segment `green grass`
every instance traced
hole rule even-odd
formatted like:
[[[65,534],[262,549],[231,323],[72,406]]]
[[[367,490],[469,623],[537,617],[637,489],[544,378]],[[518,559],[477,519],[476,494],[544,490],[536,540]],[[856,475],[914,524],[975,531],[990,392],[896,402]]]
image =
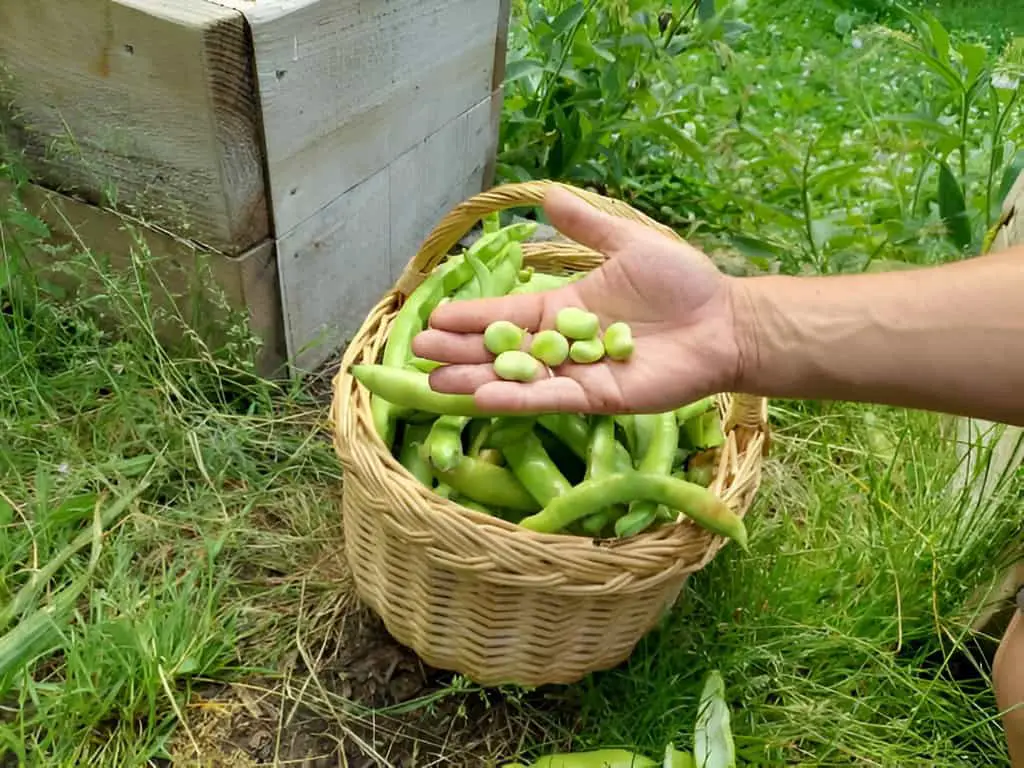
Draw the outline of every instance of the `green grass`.
[[[993,554],[1021,525],[1021,513],[1005,505],[978,517],[947,486],[956,462],[933,416],[872,409],[882,427],[865,425],[862,409],[846,406],[810,413],[780,407],[774,415],[780,425],[760,500],[751,514],[751,554],[728,548],[703,572],[692,579],[669,623],[642,643],[627,668],[603,674],[565,696],[565,730],[576,729],[578,746],[637,742],[653,756],[669,741],[688,746],[702,676],[717,668],[726,680],[739,754],[757,765],[954,765],[993,764],[1004,749],[980,648],[964,638],[973,616],[963,608],[972,589],[997,575]],[[880,456],[870,448],[881,434],[896,453]]]
[[[1004,41],[1016,36],[1024,36],[1024,9],[1017,4],[1001,2],[997,0],[923,0],[915,5],[929,9],[948,29],[968,31],[973,34],[1000,41]]]
[[[192,340],[171,354],[152,335],[157,322],[175,322],[133,274],[105,277],[100,292],[70,296],[16,268],[21,252],[45,236],[41,224],[8,200],[0,202],[0,575],[0,605],[19,609],[0,630],[40,626],[35,645],[0,637],[0,751],[28,765],[142,765],[203,740],[196,720],[212,683],[236,682],[276,696],[270,722],[280,735],[302,704],[322,717],[332,739],[352,738],[342,685],[323,681],[351,595],[339,561],[341,544],[335,495],[342,479],[327,435],[323,403],[306,389],[263,382],[251,372],[249,338],[236,324],[217,347]],[[863,4],[750,0],[726,28],[691,27],[673,42],[657,38],[657,3],[634,0],[597,4],[583,20],[578,2],[516,3],[499,169],[504,178],[555,177],[620,195],[730,258],[738,271],[835,272],[864,270],[880,259],[930,264],[977,251],[999,205],[1003,173],[1023,138],[1019,111],[992,91],[966,109],[920,57],[874,25]],[[564,690],[507,693],[515,714],[501,745],[541,731],[526,747],[636,746],[654,756],[671,740],[688,748],[701,682],[711,668],[723,673],[739,752],[751,765],[1002,765],[1004,747],[987,676],[989,644],[967,641],[968,596],[995,577],[1003,545],[1024,523],[1019,476],[1000,503],[980,513],[948,489],[957,458],[935,415],[847,404],[773,403],[774,443],[760,498],[751,513],[751,553],[728,548],[689,583],[675,611],[623,667]],[[1022,12],[948,1],[936,10],[955,40],[986,40],[991,63],[997,59]],[[964,193],[970,243],[947,237],[936,163],[928,153],[939,153]],[[73,246],[62,253],[66,270],[97,275],[99,256]],[[468,711],[480,701],[455,681],[426,707],[435,710],[446,696]],[[97,307],[117,321],[117,335],[95,323]],[[134,269],[147,272],[147,253],[140,247]],[[562,61],[557,78],[538,69]],[[464,746],[450,742],[449,765]],[[24,654],[2,666],[11,648]],[[36,610],[53,607],[52,624]]]
[[[103,288],[111,311],[129,335],[119,338],[98,330],[88,310],[98,297],[86,295],[61,305],[30,289],[0,299],[0,477],[0,511],[5,531],[0,539],[0,603],[6,604],[47,564],[67,552],[78,532],[90,533],[96,517],[107,517],[86,591],[70,610],[55,614],[52,631],[30,650],[35,661],[22,669],[4,669],[0,750],[36,765],[138,765],[162,753],[196,680],[240,680],[276,668],[300,637],[315,642],[332,628],[317,621],[346,593],[319,564],[338,542],[337,511],[332,495],[341,477],[330,446],[321,436],[323,409],[300,392],[283,392],[241,370],[215,362],[211,350],[196,344],[193,355],[167,356],[152,339],[149,303],[132,284],[109,280]],[[52,603],[54,591],[86,573],[85,557],[73,554],[25,606],[29,611]],[[0,212],[0,236],[9,268],[14,263],[15,245],[32,239],[14,226],[29,220],[6,201]],[[79,253],[66,264],[80,274],[95,270],[91,254]],[[146,254],[140,251],[138,265],[144,271]]]

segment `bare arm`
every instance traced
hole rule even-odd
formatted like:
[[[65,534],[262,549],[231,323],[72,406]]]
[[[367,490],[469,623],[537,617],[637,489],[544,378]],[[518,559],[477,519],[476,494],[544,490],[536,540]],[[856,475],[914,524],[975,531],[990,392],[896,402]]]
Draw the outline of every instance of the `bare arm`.
[[[1024,247],[939,267],[882,274],[806,278],[777,276],[739,279],[734,290],[733,309],[741,355],[738,390],[772,397],[849,400],[925,409],[1024,426]]]

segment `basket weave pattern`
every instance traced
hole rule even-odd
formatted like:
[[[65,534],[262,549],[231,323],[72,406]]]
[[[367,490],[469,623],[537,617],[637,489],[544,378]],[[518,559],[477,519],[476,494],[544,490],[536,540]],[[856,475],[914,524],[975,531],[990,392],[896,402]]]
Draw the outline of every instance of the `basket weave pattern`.
[[[437,225],[390,292],[375,306],[348,348],[334,382],[332,413],[335,448],[345,474],[342,504],[346,554],[359,597],[380,616],[389,632],[433,667],[460,672],[481,685],[516,684],[528,686],[576,682],[587,674],[619,665],[675,601],[688,575],[706,566],[726,541],[687,520],[623,540],[595,541],[584,537],[533,533],[508,522],[469,510],[422,487],[396,460],[374,429],[368,392],[347,373],[351,364],[379,362],[389,328],[402,302],[482,216],[493,211],[539,204],[552,181],[501,186],[460,203]],[[766,442],[766,403],[762,397],[723,394],[717,399],[727,436],[711,489],[737,513],[745,514],[757,492]],[[573,242],[524,243],[524,264],[549,273],[592,270],[603,262],[602,255]],[[622,202],[567,186],[599,210],[641,222],[679,240],[678,235]]]

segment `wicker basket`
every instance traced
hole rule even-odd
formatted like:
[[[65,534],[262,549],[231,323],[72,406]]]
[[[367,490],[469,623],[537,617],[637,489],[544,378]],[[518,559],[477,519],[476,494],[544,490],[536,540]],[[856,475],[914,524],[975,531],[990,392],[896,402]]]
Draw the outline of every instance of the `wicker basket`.
[[[578,536],[539,534],[470,510],[436,495],[416,481],[396,460],[373,428],[368,392],[347,373],[353,363],[378,361],[391,323],[402,302],[482,216],[492,211],[539,204],[552,182],[531,182],[498,187],[457,205],[438,224],[392,290],[377,304],[348,348],[335,381],[332,414],[335,447],[344,471],[342,506],[346,553],[359,597],[380,616],[389,632],[433,667],[458,672],[481,685],[517,684],[525,686],[572,683],[592,672],[618,666],[675,601],[688,575],[704,567],[726,542],[687,520],[624,540],[600,541]],[[744,515],[756,494],[767,443],[765,400],[747,395],[721,395],[719,402],[727,437],[712,489],[734,510]],[[600,265],[604,257],[573,242],[525,243],[525,263],[542,272],[587,271]],[[622,202],[567,186],[600,210],[645,223],[678,240],[678,235]]]

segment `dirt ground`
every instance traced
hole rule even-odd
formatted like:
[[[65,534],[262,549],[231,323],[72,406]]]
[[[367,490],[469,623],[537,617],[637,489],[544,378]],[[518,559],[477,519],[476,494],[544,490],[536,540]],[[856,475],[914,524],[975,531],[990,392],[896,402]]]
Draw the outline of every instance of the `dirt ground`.
[[[347,617],[340,645],[330,661],[312,675],[300,666],[290,679],[213,687],[195,695],[186,715],[187,729],[180,729],[171,750],[171,765],[210,768],[249,768],[273,765],[325,768],[329,766],[417,768],[432,766],[494,766],[514,755],[518,744],[539,728],[515,713],[514,705],[497,693],[474,692],[444,696],[443,692],[452,681],[452,675],[425,667],[412,652],[392,640],[376,617],[361,609]],[[364,711],[369,708],[386,711],[375,715]]]

